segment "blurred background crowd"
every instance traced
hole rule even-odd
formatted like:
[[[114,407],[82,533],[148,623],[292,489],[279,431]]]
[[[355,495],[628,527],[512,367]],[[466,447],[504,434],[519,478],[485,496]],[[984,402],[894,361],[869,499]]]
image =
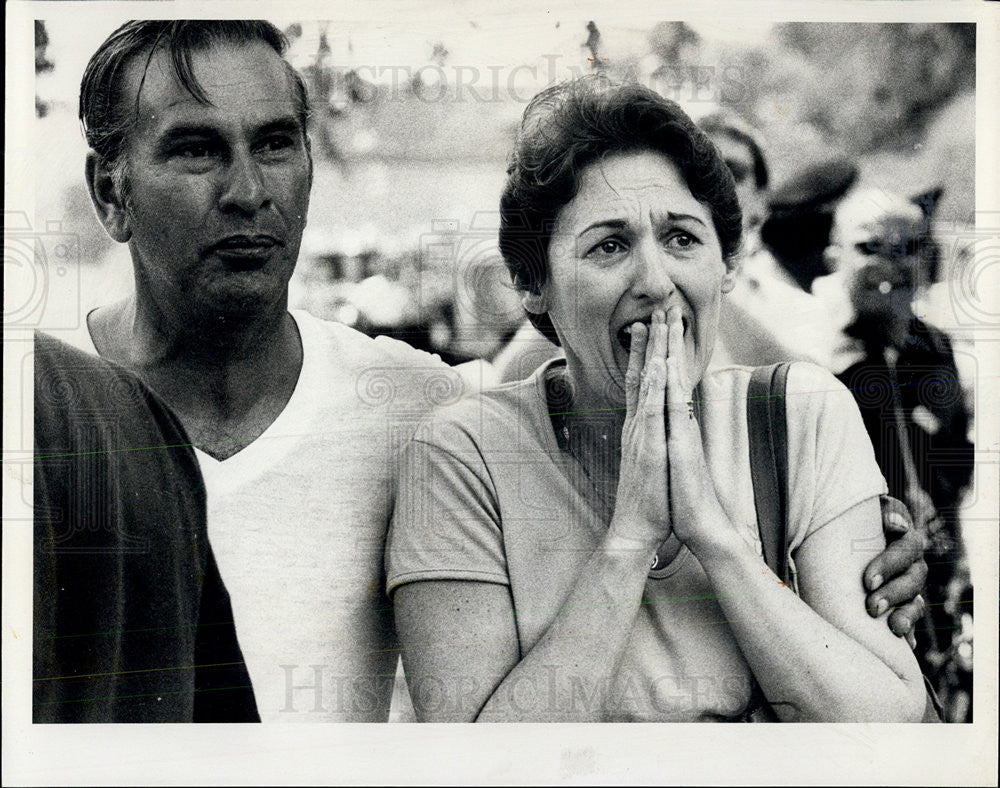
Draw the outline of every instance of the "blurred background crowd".
[[[351,32],[331,22],[276,20],[292,43],[289,57],[310,86],[315,177],[308,224],[291,293],[291,305],[374,334],[390,334],[454,363],[478,358],[493,363],[497,379],[531,371],[516,357],[525,316],[496,248],[497,210],[507,154],[530,96],[555,80],[597,71],[614,78],[637,80],[679,103],[713,135],[742,187],[747,230],[743,283],[718,359],[763,364],[788,354],[824,363],[855,391],[892,490],[909,503],[928,538],[928,614],[917,628],[918,652],[951,721],[971,720],[972,596],[961,535],[961,502],[971,492],[975,365],[965,292],[955,284],[974,249],[975,26],[970,24],[701,24],[674,22],[631,26],[610,18],[498,29],[471,21],[448,34],[414,30]],[[36,23],[36,136],[38,147],[36,205],[24,228],[42,234],[41,252],[53,258],[44,304],[24,303],[23,310],[43,310],[39,325],[71,329],[89,309],[129,292],[131,274],[127,250],[110,242],[93,215],[82,178],[85,146],[76,125],[76,97],[84,60],[110,30],[95,31],[92,43],[56,19]],[[795,315],[813,314],[819,303],[840,314],[821,353],[800,345],[806,335]]]

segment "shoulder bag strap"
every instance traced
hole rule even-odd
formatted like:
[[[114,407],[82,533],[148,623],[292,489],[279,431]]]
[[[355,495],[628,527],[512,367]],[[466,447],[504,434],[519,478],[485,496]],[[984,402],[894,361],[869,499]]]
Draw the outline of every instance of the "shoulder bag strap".
[[[749,385],[747,397],[747,417],[751,474],[758,528],[766,565],[784,582],[788,583],[786,554],[787,514],[787,432],[785,418],[785,387],[788,363],[782,363],[754,369]],[[748,722],[777,722],[778,717],[768,702],[759,684],[754,680],[749,703],[741,719]]]
[[[758,367],[752,373],[747,399],[747,413],[751,471],[758,526],[765,560],[769,568],[785,583],[790,583],[787,561],[787,506],[788,484],[787,427],[785,402],[788,362],[783,362],[767,367]],[[750,721],[773,721],[777,719],[756,681],[746,719]],[[941,707],[930,681],[924,676],[927,693],[923,723],[942,722]]]
[[[752,374],[747,397],[747,414],[751,471],[758,527],[766,564],[784,583],[789,581],[786,551],[787,541],[787,521],[788,471],[785,393],[788,362],[782,362],[774,365],[756,368]]]

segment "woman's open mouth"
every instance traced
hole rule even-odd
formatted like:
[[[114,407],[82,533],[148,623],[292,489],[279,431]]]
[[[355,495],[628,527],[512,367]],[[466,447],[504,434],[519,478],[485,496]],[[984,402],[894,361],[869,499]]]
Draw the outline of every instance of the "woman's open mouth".
[[[640,322],[644,324],[648,331],[651,321],[648,317],[646,319],[634,321],[623,327],[616,332],[616,337],[619,344],[626,352],[630,352],[632,327],[636,322]],[[685,336],[688,330],[688,321],[687,317],[682,317],[682,323]]]

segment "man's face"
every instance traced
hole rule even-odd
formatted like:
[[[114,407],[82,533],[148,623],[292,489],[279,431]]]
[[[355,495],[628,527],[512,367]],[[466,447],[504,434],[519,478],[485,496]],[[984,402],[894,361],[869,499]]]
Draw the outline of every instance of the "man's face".
[[[930,241],[924,218],[918,206],[895,195],[867,192],[841,204],[836,214],[831,247],[827,255],[848,283],[851,301],[857,315],[864,318],[905,321],[909,319],[912,301],[924,273],[921,269],[920,252]]]
[[[125,214],[138,291],[152,300],[161,318],[184,320],[210,318],[246,319],[268,308],[285,307],[288,283],[296,261],[307,214],[312,168],[307,139],[299,120],[293,81],[280,57],[264,43],[219,46],[191,53],[192,69],[210,103],[201,103],[178,82],[165,52],[156,52],[142,80],[145,57],[136,57],[127,70],[123,101],[133,102],[141,81],[137,122],[127,141]]]

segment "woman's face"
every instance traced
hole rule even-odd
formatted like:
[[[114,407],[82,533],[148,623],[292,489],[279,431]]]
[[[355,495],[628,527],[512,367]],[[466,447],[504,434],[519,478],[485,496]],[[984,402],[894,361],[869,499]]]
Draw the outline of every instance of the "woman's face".
[[[578,396],[619,405],[624,402],[624,377],[628,364],[629,328],[635,321],[649,323],[653,311],[677,304],[682,311],[687,369],[692,386],[702,378],[714,345],[722,293],[732,288],[733,278],[723,261],[720,244],[708,208],[694,198],[676,165],[663,154],[648,152],[614,154],[583,169],[579,193],[558,213],[548,252],[549,276],[539,295],[525,294],[525,307],[533,311],[548,311],[565,351]]]

